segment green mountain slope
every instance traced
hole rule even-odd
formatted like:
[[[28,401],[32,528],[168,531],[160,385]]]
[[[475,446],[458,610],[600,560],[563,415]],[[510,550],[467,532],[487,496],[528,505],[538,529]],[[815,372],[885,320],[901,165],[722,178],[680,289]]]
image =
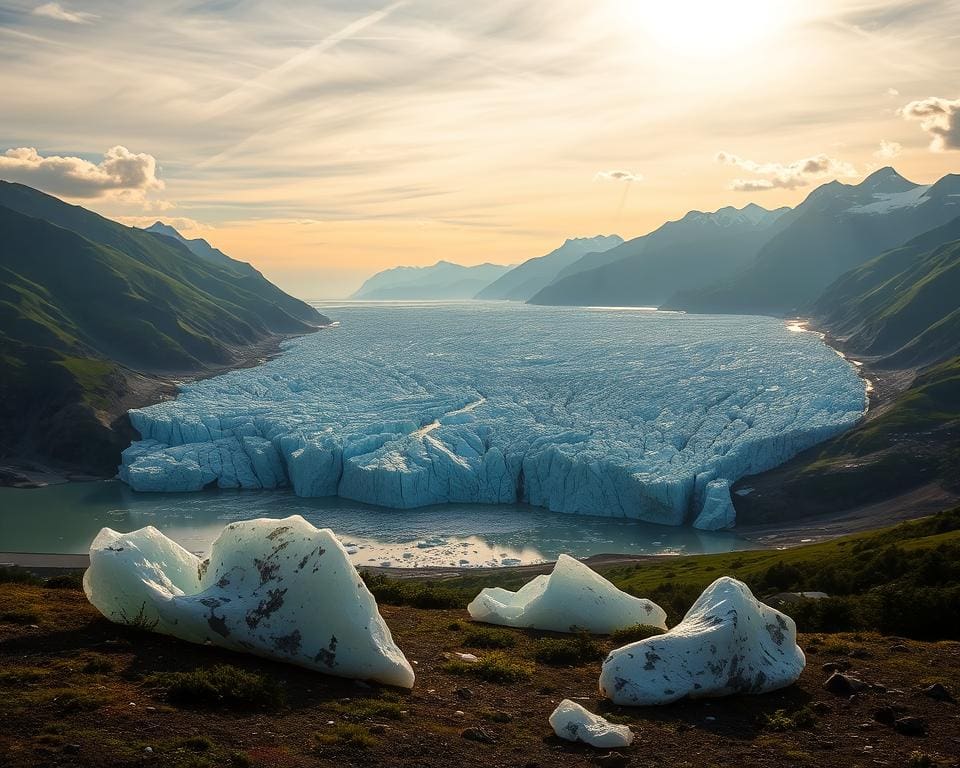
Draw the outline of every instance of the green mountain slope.
[[[960,353],[960,217],[868,262],[837,280],[813,306],[820,325],[827,328],[858,354],[883,357],[882,366],[898,368],[929,364]]]
[[[255,271],[245,274],[201,260],[177,240],[129,228],[21,185],[0,183],[0,200],[13,202],[17,209],[0,206],[0,464],[58,466],[73,472],[113,474],[119,455],[133,434],[126,419],[127,408],[151,402],[174,391],[167,376],[212,371],[244,361],[284,335],[312,330],[328,320],[306,304],[283,293]]]

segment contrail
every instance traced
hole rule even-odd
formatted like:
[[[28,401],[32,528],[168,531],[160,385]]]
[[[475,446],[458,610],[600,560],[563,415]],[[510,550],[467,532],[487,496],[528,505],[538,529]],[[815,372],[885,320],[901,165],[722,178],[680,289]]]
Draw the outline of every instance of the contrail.
[[[385,18],[398,8],[406,4],[405,0],[390,4],[351,23],[317,43],[301,51],[277,66],[246,82],[234,90],[210,103],[207,112],[207,118],[214,118],[239,108],[252,106],[265,95],[275,94],[283,91],[282,85],[277,82],[282,77],[304,65],[315,56],[331,49],[343,41],[352,37],[368,27],[377,23]]]

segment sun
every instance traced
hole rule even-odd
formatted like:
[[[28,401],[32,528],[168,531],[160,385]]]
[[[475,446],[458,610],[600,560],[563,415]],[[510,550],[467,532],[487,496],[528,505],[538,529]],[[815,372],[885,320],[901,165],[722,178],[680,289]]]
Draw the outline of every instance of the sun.
[[[712,56],[727,52],[735,52],[767,41],[786,24],[795,4],[794,0],[624,0],[620,5],[620,12],[627,16],[634,27],[654,44],[675,54]]]

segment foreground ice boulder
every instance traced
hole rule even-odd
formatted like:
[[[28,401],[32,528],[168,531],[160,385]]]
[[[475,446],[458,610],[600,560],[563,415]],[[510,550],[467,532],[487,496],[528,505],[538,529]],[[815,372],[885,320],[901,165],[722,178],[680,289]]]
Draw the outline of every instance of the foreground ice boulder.
[[[551,574],[538,576],[515,592],[499,588],[485,588],[467,607],[473,620],[501,625],[561,632],[580,630],[601,634],[607,634],[621,628],[642,624],[665,628],[665,611],[650,600],[634,597],[622,591],[584,564],[561,553]]]
[[[125,535],[104,527],[90,547],[90,566],[83,579],[88,600],[107,618],[118,623],[133,623],[195,643],[208,643],[304,666],[337,676],[367,680],[410,688],[415,675],[378,611],[374,597],[364,585],[338,539],[329,529],[316,529],[299,515],[280,520],[261,519],[229,524],[213,544],[209,558],[203,561],[150,526]]]
[[[571,741],[580,741],[595,747],[608,749],[628,746],[632,743],[634,735],[628,726],[612,724],[605,719],[590,712],[580,705],[568,699],[564,699],[550,716],[549,721],[558,737]]]
[[[744,583],[729,577],[721,577],[705,590],[678,625],[663,635],[646,639],[612,651],[604,661],[600,678],[600,693],[620,705],[666,704],[688,696],[693,698],[767,692],[793,684],[805,667],[805,656],[796,643],[796,628],[792,619],[758,601]]]

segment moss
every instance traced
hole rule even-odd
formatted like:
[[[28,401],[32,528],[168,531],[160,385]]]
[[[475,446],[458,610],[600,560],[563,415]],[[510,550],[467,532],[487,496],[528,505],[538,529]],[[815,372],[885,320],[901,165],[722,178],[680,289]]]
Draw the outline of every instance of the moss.
[[[798,730],[812,727],[815,723],[816,719],[815,715],[809,707],[805,707],[789,713],[784,709],[779,709],[772,713],[763,715],[761,719],[761,727],[767,730],[781,732]]]
[[[538,662],[554,666],[576,666],[597,661],[605,655],[603,649],[584,631],[571,638],[541,638],[536,641],[532,654],[534,659]]]
[[[146,678],[145,685],[162,690],[167,700],[179,706],[226,706],[241,709],[276,709],[283,705],[285,698],[283,690],[275,680],[259,673],[248,672],[228,665],[218,665],[211,668],[198,668],[188,672],[173,672],[153,674]]]
[[[480,649],[497,649],[510,648],[516,646],[516,637],[511,633],[505,630],[483,627],[473,627],[466,630],[460,643],[461,647]]]
[[[368,698],[354,699],[337,703],[335,709],[346,720],[365,720],[375,718],[383,718],[395,720],[401,719],[405,711],[405,706],[399,698],[392,694],[387,694],[383,697],[378,699]]]
[[[377,742],[375,738],[366,727],[351,723],[341,723],[332,726],[328,729],[315,735],[317,743],[323,746],[344,746],[363,749],[375,746]]]
[[[527,681],[532,676],[533,668],[529,663],[515,659],[501,652],[493,652],[475,662],[471,662],[459,659],[450,660],[443,665],[443,671],[452,674],[470,676],[490,682],[505,684]]]
[[[636,624],[631,626],[616,630],[610,635],[610,639],[619,645],[623,645],[635,642],[665,633],[664,629],[650,625]]]

